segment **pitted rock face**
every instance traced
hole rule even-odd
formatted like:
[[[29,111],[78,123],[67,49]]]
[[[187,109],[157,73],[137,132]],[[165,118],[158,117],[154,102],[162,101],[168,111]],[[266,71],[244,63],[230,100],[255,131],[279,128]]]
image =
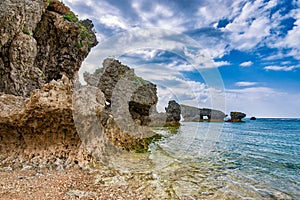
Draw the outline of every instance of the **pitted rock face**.
[[[87,20],[80,22],[67,6],[57,0],[6,0],[0,2],[0,142],[0,164],[7,162],[19,164],[26,162],[47,165],[55,164],[61,161],[68,165],[93,160],[86,151],[74,123],[72,98],[73,92],[73,83],[82,62],[92,47],[97,44],[96,38],[91,21]],[[103,96],[103,105],[105,100]]]
[[[56,167],[61,167],[75,164],[77,161],[81,163],[92,159],[85,149],[80,139],[73,121],[72,112],[72,94],[73,84],[65,77],[60,81],[52,81],[44,86],[41,90],[37,90],[32,94],[30,98],[26,98],[12,95],[4,95],[0,96],[0,136],[1,140],[0,147],[0,164],[11,163],[18,163],[21,165],[24,163],[32,163],[42,167],[54,165],[59,161],[61,165]]]
[[[52,80],[58,80],[64,75],[73,80],[82,62],[87,55],[91,48],[97,44],[96,37],[91,23],[83,22],[76,22],[72,21],[75,15],[64,4],[57,0],[46,1],[36,0],[6,0],[0,2],[0,93],[3,93],[29,97],[33,90],[42,88],[45,83],[49,83]]]

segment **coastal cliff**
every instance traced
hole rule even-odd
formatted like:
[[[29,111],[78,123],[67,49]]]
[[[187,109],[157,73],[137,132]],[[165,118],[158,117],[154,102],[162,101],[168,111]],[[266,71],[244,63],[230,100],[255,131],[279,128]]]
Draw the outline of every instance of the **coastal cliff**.
[[[82,62],[92,47],[98,43],[90,20],[79,21],[73,12],[61,2],[56,0],[45,1],[37,0],[9,0],[0,2],[0,50],[0,145],[1,163],[10,163],[21,164],[25,162],[35,163],[40,166],[53,165],[59,166],[77,163],[81,161],[91,161],[91,157],[82,146],[72,116],[73,109],[72,105],[73,83]]]
[[[57,0],[44,1],[38,0],[8,0],[0,2],[0,22],[1,26],[0,31],[0,92],[20,96],[29,97],[34,90],[42,88],[47,83],[53,80],[59,80],[64,75],[73,81],[83,61],[88,54],[91,48],[97,44],[96,36],[93,30],[93,25],[90,20],[79,21],[73,12],[61,2]]]
[[[103,64],[103,72],[96,80],[96,84],[81,85],[78,80],[78,71],[83,61],[93,46],[98,44],[91,20],[79,21],[76,15],[66,6],[58,0],[43,1],[15,0],[8,0],[0,2],[0,34],[0,156],[0,164],[14,163],[14,165],[21,165],[29,163],[42,167],[53,166],[60,168],[83,163],[89,163],[99,161],[104,162],[109,155],[108,149],[112,149],[113,153],[121,151],[145,152],[153,139],[161,137],[146,127],[150,122],[149,116],[151,108],[156,106],[157,101],[156,86],[135,75],[132,69],[113,59],[106,59]]]

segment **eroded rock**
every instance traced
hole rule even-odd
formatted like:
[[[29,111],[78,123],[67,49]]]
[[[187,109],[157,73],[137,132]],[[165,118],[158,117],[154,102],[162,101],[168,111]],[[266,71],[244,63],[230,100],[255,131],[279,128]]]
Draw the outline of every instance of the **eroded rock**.
[[[13,95],[29,97],[33,90],[42,88],[45,83],[49,83],[52,80],[59,80],[64,75],[73,80],[82,62],[87,55],[91,48],[97,44],[96,37],[93,31],[93,25],[87,22],[72,21],[76,16],[64,4],[57,0],[46,1],[38,0],[9,0],[0,2],[0,92]]]
[[[21,163],[28,162],[38,165],[53,165],[62,159],[63,166],[71,165],[79,162],[90,161],[92,160],[91,156],[87,153],[77,133],[72,116],[72,91],[73,85],[66,76],[63,80],[57,81],[54,80],[44,86],[41,90],[37,90],[32,94],[30,98],[19,97],[7,94],[0,96],[0,145],[1,163],[17,162]]]
[[[226,114],[221,111],[213,109],[205,108],[199,108],[185,105],[181,105],[181,112],[185,122],[201,122],[205,121],[214,122],[223,122],[225,117],[227,116]],[[206,116],[206,120],[205,118]]]
[[[230,115],[231,119],[229,120],[226,121],[228,122],[242,122],[242,119],[246,117],[246,114],[241,112],[231,112]]]

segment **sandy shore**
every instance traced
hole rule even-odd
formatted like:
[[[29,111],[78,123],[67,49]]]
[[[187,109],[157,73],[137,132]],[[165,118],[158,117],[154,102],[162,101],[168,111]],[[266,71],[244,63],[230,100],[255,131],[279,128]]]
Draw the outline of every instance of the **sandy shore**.
[[[25,167],[22,169],[16,169],[12,170],[10,167],[4,167],[0,168],[0,199],[7,200],[18,199],[100,199],[155,199],[152,195],[148,194],[151,191],[145,191],[145,185],[140,184],[143,178],[142,176],[140,180],[134,181],[135,177],[128,175],[120,175],[117,171],[111,170],[96,170],[96,171],[77,169],[68,169],[59,171],[46,169],[43,170],[39,169],[33,169],[29,166]],[[128,184],[132,181],[137,184],[131,185]]]

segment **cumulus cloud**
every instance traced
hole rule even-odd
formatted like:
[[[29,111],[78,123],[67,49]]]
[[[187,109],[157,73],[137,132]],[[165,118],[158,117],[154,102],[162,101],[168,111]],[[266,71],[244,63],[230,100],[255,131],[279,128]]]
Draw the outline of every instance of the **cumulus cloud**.
[[[259,84],[256,82],[236,82],[235,85],[240,87],[244,87],[253,86]]]
[[[263,68],[267,71],[286,71],[284,72],[292,71],[298,68],[300,68],[300,66],[267,66]]]
[[[217,61],[219,62],[214,61],[214,64],[216,67],[227,66],[231,65],[231,63],[227,61]]]
[[[249,67],[253,65],[253,62],[251,61],[247,61],[242,63],[239,65],[242,67]]]

